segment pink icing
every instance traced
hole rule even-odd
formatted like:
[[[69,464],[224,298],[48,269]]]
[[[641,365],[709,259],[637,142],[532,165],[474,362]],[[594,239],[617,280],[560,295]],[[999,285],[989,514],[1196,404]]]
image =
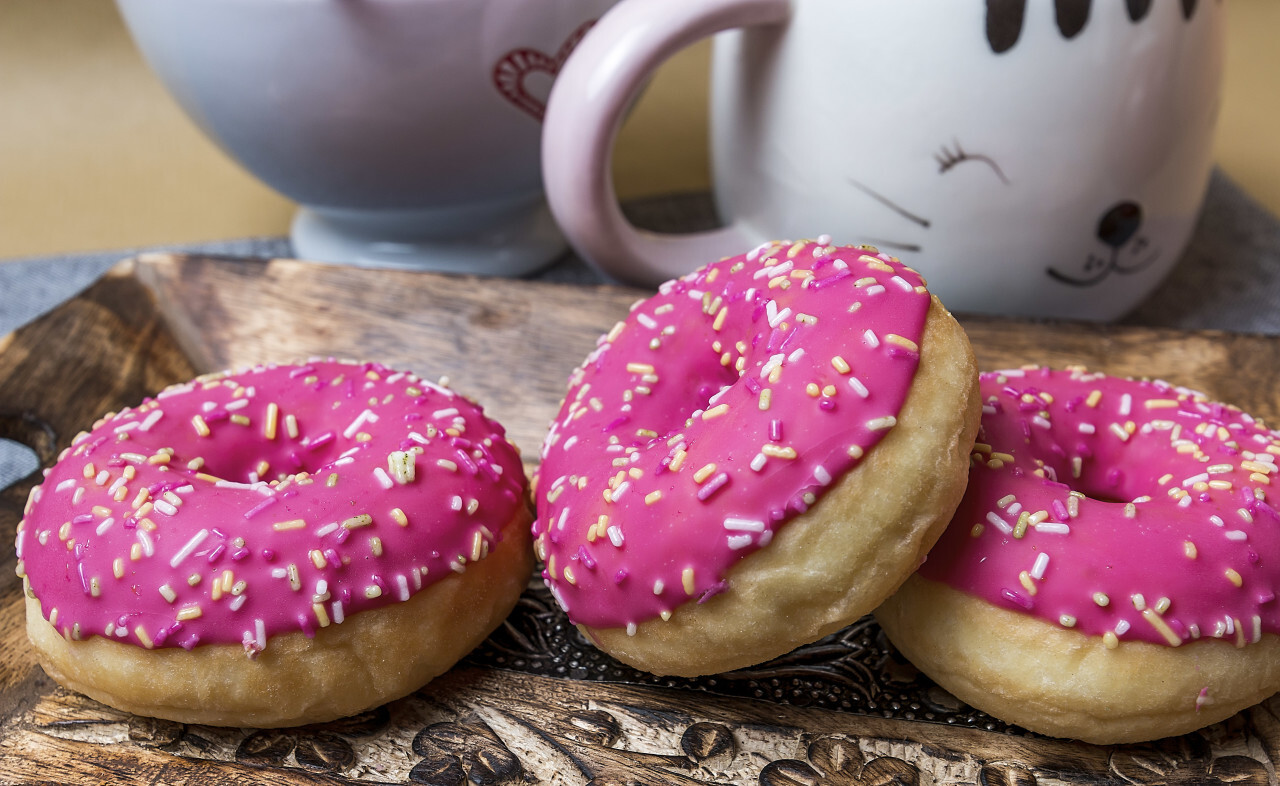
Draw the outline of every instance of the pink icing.
[[[1133,381],[1073,370],[1036,369],[987,373],[981,377],[984,412],[967,493],[953,521],[919,573],[1003,607],[1103,638],[1110,647],[1127,638],[1174,646],[1194,638],[1220,637],[1241,645],[1258,640],[1263,632],[1280,633],[1275,555],[1280,554],[1280,519],[1266,497],[1280,449],[1279,436],[1236,408],[1207,401],[1203,395],[1162,382]]]
[[[571,377],[566,399],[543,446],[534,534],[548,584],[573,621],[601,627],[621,627],[668,614],[683,603],[729,590],[724,574],[742,558],[767,545],[783,522],[804,511],[892,427],[914,378],[929,297],[920,276],[891,257],[862,249],[807,242],[772,245],[717,262],[662,286],[656,296],[635,305]]]
[[[240,643],[254,656],[274,634],[301,630],[307,634],[367,609],[407,599],[420,589],[485,556],[524,500],[525,478],[517,452],[478,407],[453,392],[381,365],[315,361],[299,366],[269,366],[199,378],[100,421],[90,433],[78,436],[34,492],[16,538],[19,567],[47,618],[68,638],[107,637],[147,647]]]

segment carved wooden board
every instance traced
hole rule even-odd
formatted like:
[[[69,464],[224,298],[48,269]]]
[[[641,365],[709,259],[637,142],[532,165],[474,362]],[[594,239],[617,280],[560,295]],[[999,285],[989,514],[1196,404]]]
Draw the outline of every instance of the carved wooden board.
[[[536,579],[507,623],[457,668],[417,693],[362,716],[321,726],[269,732],[190,726],[129,716],[60,689],[45,677],[28,652],[12,548],[0,547],[0,783],[77,783],[552,783],[975,784],[1276,783],[1280,748],[1280,700],[1272,700],[1201,732],[1146,745],[1100,747],[1033,736],[973,710],[934,686],[895,654],[870,618],[767,665],[696,680],[651,677],[620,665],[582,641]],[[481,401],[532,459],[570,371],[642,292],[618,287],[583,287],[321,266],[287,260],[265,262],[148,255],[121,263],[96,284],[52,313],[0,340],[0,436],[30,444],[46,464],[73,435],[103,412],[138,402],[167,384],[218,368],[321,354],[374,359],[439,378]],[[983,369],[1035,363],[1059,366],[1074,363],[1119,374],[1160,377],[1193,386],[1274,422],[1280,417],[1280,338],[962,318]],[[32,477],[0,492],[0,544],[10,544]]]

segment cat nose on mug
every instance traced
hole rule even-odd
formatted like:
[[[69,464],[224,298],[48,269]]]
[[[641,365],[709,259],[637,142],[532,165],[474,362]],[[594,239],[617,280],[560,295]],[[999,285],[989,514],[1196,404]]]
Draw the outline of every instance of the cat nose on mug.
[[[1122,201],[1108,209],[1102,216],[1098,224],[1097,235],[1102,242],[1114,248],[1119,248],[1131,239],[1141,226],[1142,220],[1142,207],[1133,201]]]

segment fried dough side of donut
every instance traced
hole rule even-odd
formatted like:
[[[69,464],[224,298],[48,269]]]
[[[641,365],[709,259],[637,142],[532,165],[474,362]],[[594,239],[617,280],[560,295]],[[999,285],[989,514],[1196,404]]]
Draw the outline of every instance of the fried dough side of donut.
[[[1227,641],[1206,639],[1172,647],[1140,641],[1126,641],[1107,650],[1101,637],[1084,635],[1017,612],[1002,609],[943,584],[914,575],[874,613],[894,645],[919,669],[960,699],[989,714],[1040,733],[1100,744],[1135,742],[1182,734],[1215,723],[1267,698],[1280,688],[1280,637],[1269,634],[1241,649]]]
[[[450,668],[503,622],[526,586],[533,567],[529,511],[523,505],[501,531],[501,539],[483,560],[470,563],[464,571],[428,585],[407,600],[365,611],[318,630],[312,639],[297,631],[271,638],[267,649],[251,660],[240,645],[224,644],[150,650],[96,636],[82,641],[67,641],[43,618],[38,601],[27,597],[28,636],[37,649],[41,665],[58,683],[122,710],[187,723],[230,726],[279,727],[327,721],[357,713],[411,693]]]
[[[652,619],[639,624],[633,637],[623,628],[581,628],[602,649],[621,661],[653,673],[688,676],[717,673],[763,662],[845,627],[873,609],[917,567],[945,527],[964,492],[980,409],[975,358],[963,330],[936,298],[932,299],[925,326],[918,372],[894,429],[862,459],[860,464],[837,481],[809,511],[787,522],[768,546],[748,556],[727,574],[729,589],[701,604],[692,600],[677,608],[670,620]]]

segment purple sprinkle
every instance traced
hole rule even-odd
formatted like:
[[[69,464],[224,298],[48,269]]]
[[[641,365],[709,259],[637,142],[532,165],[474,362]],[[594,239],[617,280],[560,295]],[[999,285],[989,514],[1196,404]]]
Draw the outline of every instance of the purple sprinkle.
[[[266,498],[261,502],[250,509],[243,514],[243,518],[250,519],[268,507],[276,503],[278,499],[274,496]]]
[[[824,397],[819,400],[819,406],[823,411],[830,412],[835,411],[837,405],[834,399],[828,397]]]
[[[72,520],[72,524],[81,524],[88,523],[94,520],[94,515],[87,513],[75,516]]]
[[[783,438],[782,423],[780,419],[775,418],[771,420],[770,425],[769,437],[771,442],[780,442]]]
[[[473,476],[478,473],[478,467],[476,463],[469,454],[459,448],[455,453],[458,458],[460,464]]]
[[[294,469],[301,469],[304,465],[304,463],[296,451],[292,451],[288,454],[288,458]]]
[[[271,549],[263,549],[261,553],[264,560],[270,563],[275,561],[277,554]]]
[[[1004,598],[1009,601],[1028,611],[1032,609],[1034,605],[1032,600],[1022,595],[1007,588],[1001,588],[1000,595]]]
[[[204,415],[203,419],[208,423],[218,423],[229,419],[230,413],[224,410],[219,409],[210,412]]]
[[[226,550],[225,544],[219,544],[210,552],[207,558],[208,564],[215,564]]]
[[[1186,627],[1179,619],[1168,617],[1166,617],[1165,620],[1171,629],[1179,638],[1184,640],[1188,638],[1189,634]]]
[[[590,570],[595,568],[597,563],[586,550],[585,545],[580,545],[577,552],[576,556],[580,563],[586,568]]]
[[[771,353],[777,352],[785,337],[784,333],[780,327],[775,327],[770,333],[768,341],[766,345],[766,350]]]
[[[701,501],[706,501],[729,482],[729,476],[724,471],[715,476],[700,488],[697,494],[697,498]]]
[[[385,583],[383,581],[379,575],[375,574],[371,576],[372,582],[381,589],[385,591],[386,587]]]
[[[350,601],[352,596],[350,587],[344,586],[340,592],[340,598],[344,605],[348,604]]]
[[[1259,593],[1256,598],[1256,602],[1260,605],[1268,603],[1275,599],[1275,593],[1269,590],[1265,590]]]
[[[697,601],[698,605],[706,602],[706,601],[728,589],[728,582],[723,580],[702,592]]]
[[[615,584],[621,584],[629,575],[627,569],[619,569],[615,574],[614,578]]]
[[[296,489],[292,488],[283,493],[282,498],[287,499],[298,496],[300,492]]]
[[[307,450],[314,450],[332,441],[335,437],[334,432],[328,431],[312,439],[304,440],[303,445]]]
[[[604,432],[610,432],[630,421],[630,416],[622,415],[612,421],[601,430]]]
[[[185,650],[190,651],[194,649],[199,643],[201,639],[198,634],[193,632],[183,639],[179,641],[179,645]]]
[[[314,371],[314,367],[310,365],[300,367],[296,368],[289,373],[289,378],[293,379],[310,373],[310,372]]]
[[[809,286],[819,290],[823,289],[847,278],[851,277],[852,273],[847,268],[833,275],[816,281]]]
[[[210,529],[211,533],[220,538],[225,540],[228,536],[217,528],[215,527]]]
[[[1068,510],[1061,500],[1054,498],[1050,504],[1057,521],[1064,522],[1068,520],[1069,516]]]
[[[328,563],[336,567],[340,567],[342,564],[340,556],[334,548],[330,547],[323,550],[323,553]]]
[[[239,562],[251,553],[248,548],[239,548],[230,553],[230,558],[234,561]],[[266,556],[264,552],[264,557]]]
[[[490,462],[484,462],[479,467],[483,474],[493,482],[497,482],[502,477]]]
[[[348,538],[352,530],[344,528],[339,528],[336,532],[335,537],[335,541],[340,545],[344,543]]]
[[[1106,481],[1109,486],[1114,488],[1120,485],[1125,474],[1117,467],[1112,467],[1106,474]]]
[[[751,394],[754,395],[758,394],[762,387],[761,383],[753,377],[745,377],[743,380],[746,387]]]
[[[425,418],[421,413],[415,412],[410,412],[405,415],[404,418],[405,421],[419,421]]]

